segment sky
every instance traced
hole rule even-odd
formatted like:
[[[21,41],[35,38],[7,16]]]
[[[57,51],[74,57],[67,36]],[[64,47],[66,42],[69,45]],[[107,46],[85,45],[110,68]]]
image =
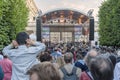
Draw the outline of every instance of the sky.
[[[87,15],[87,13],[90,9],[94,9],[93,14],[94,17],[97,22],[98,20],[98,14],[99,8],[101,5],[101,3],[105,0],[34,0],[39,10],[40,9],[41,10],[43,14],[49,11],[59,9],[65,9],[63,8],[73,9],[77,10],[83,13],[86,13]]]

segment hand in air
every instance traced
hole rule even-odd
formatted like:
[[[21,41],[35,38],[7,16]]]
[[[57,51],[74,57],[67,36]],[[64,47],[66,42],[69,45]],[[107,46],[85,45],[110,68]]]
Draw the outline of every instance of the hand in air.
[[[34,45],[34,41],[30,39],[27,39],[26,41],[28,46]]]
[[[18,47],[18,44],[16,40],[13,40],[12,43],[13,47],[16,47],[14,48]]]

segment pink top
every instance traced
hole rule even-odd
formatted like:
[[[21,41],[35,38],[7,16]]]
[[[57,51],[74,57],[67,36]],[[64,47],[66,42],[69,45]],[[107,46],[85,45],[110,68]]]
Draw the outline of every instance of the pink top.
[[[4,58],[4,59],[0,61],[0,65],[2,68],[4,72],[4,79],[2,80],[11,80],[12,70],[12,63],[8,58]]]

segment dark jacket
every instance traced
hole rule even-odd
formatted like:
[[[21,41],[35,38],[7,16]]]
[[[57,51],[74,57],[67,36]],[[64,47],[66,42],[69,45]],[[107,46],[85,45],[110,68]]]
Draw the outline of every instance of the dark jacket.
[[[4,73],[0,65],[0,80],[3,80],[4,76]]]

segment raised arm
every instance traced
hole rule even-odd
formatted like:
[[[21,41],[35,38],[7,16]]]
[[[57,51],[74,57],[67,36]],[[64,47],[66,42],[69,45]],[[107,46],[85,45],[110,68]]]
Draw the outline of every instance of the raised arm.
[[[10,54],[13,47],[13,45],[11,44],[7,46],[3,49],[2,53],[3,51],[3,54],[9,56],[9,54]]]
[[[43,51],[44,51],[46,47],[44,43],[39,42],[30,40],[29,38],[27,41],[28,46],[30,46],[29,49],[30,52],[38,54]]]
[[[9,54],[13,51],[11,50],[15,47],[18,47],[18,43],[14,40],[13,39],[12,43],[5,47],[2,52],[3,52],[3,54],[8,56],[9,58]]]
[[[45,44],[40,42],[36,42],[33,44],[36,48],[37,49],[40,51],[44,51],[46,48]]]

